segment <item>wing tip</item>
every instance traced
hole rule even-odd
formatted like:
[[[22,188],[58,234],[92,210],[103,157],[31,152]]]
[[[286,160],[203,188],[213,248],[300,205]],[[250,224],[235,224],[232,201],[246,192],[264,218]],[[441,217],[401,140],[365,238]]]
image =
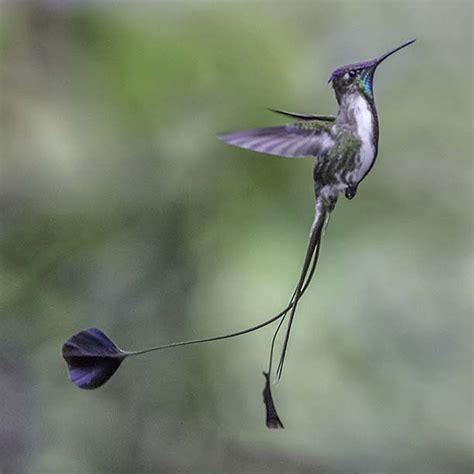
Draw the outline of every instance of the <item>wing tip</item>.
[[[235,145],[236,133],[234,132],[222,132],[216,134],[217,139],[224,143],[231,145]]]

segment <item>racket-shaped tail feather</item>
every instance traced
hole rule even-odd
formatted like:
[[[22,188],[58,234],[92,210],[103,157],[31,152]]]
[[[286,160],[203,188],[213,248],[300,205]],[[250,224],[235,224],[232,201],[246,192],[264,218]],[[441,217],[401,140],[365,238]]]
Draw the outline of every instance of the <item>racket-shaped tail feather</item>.
[[[65,342],[62,348],[62,355],[67,364],[68,375],[71,381],[78,387],[82,389],[94,389],[99,387],[108,381],[116,371],[127,356],[127,353],[118,348],[113,341],[100,330],[96,328],[90,328],[79,332],[74,335]]]

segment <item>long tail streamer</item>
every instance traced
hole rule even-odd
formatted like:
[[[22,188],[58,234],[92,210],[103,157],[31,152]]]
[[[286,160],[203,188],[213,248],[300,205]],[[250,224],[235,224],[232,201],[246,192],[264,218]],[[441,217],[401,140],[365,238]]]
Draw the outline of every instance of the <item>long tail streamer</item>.
[[[283,425],[277,413],[273,399],[270,386],[270,379],[272,371],[273,355],[276,338],[289,312],[290,316],[277,369],[276,380],[279,380],[281,377],[293,321],[296,311],[298,303],[304,292],[309,285],[315,272],[319,255],[323,231],[329,215],[322,202],[317,200],[315,208],[315,215],[311,229],[309,241],[300,277],[289,303],[281,318],[272,338],[269,361],[268,370],[264,373],[266,381],[263,393],[264,402],[266,409],[266,426],[269,428],[283,428]]]
[[[283,424],[277,414],[272,397],[271,387],[272,360],[276,338],[288,314],[289,319],[279,363],[277,370],[277,380],[281,377],[293,321],[299,301],[308,287],[315,272],[318,259],[322,234],[329,212],[319,199],[316,199],[315,213],[306,254],[298,283],[288,304],[284,309],[271,318],[257,325],[232,333],[213,337],[183,341],[135,351],[126,351],[121,349],[99,329],[91,328],[78,332],[66,341],[63,346],[62,353],[67,365],[70,380],[78,387],[84,389],[95,389],[106,383],[119,367],[124,360],[129,357],[161,350],[228,339],[250,333],[258,330],[280,320],[272,339],[268,371],[264,372],[265,378],[265,385],[263,396],[267,414],[266,424],[270,428],[283,428]]]

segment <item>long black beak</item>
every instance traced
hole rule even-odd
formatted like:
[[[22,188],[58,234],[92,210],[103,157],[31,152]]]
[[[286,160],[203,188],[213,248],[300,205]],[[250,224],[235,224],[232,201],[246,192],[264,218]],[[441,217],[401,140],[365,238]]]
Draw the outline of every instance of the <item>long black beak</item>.
[[[390,56],[396,52],[410,45],[416,41],[416,39],[413,39],[409,41],[388,52],[374,60],[374,62],[376,67],[382,62]]]

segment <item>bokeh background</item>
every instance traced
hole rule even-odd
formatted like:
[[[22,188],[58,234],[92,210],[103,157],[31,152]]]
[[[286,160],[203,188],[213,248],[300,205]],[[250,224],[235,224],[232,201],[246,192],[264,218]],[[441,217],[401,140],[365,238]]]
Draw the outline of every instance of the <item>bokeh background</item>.
[[[0,12],[0,160],[1,172],[0,203],[0,471],[42,473],[177,472],[295,473],[306,472],[473,472],[472,351],[473,230],[472,225],[472,103],[473,97],[472,2],[445,1],[149,2],[56,1],[3,1]],[[375,88],[381,126],[379,161],[353,201],[340,200],[325,236],[317,275],[299,308],[283,379],[273,392],[286,430],[268,431],[261,395],[272,327],[244,338],[161,353],[127,361],[107,385],[94,392],[79,391],[68,380],[60,352],[63,340],[84,327],[99,326],[122,347],[129,349],[237,330],[266,319],[286,305],[299,274],[313,211],[312,160],[286,160],[227,147],[215,139],[216,132],[285,122],[264,109],[270,107],[317,113],[334,113],[336,104],[327,79],[331,70],[342,64],[371,58],[415,36],[419,41],[388,61],[378,70]]]

